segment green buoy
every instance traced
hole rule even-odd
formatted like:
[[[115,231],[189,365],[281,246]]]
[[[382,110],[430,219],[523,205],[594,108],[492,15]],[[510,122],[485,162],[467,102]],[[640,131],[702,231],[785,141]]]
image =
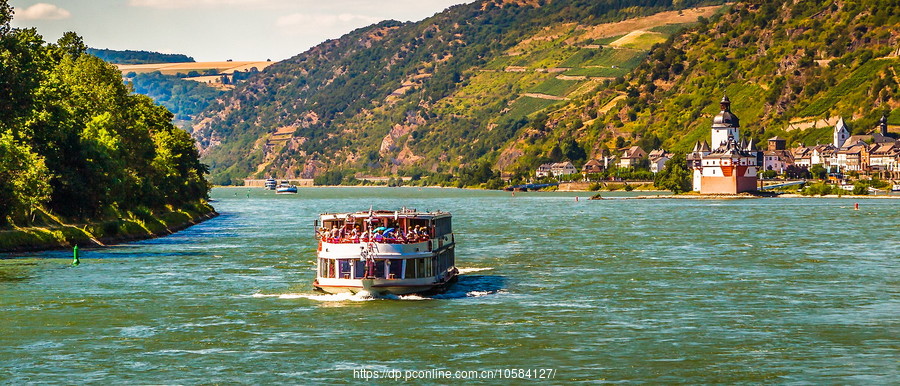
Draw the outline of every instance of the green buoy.
[[[76,244],[73,248],[73,260],[72,265],[75,266],[79,265],[80,263],[78,256],[78,247]]]

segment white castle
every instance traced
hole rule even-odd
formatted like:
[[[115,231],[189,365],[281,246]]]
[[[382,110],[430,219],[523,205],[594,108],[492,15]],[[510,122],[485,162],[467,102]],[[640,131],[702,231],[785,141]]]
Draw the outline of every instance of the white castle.
[[[739,131],[740,125],[738,117],[731,112],[729,99],[726,95],[720,102],[721,112],[714,118],[711,130],[711,146],[704,141],[698,141],[688,159],[693,171],[693,190],[705,194],[734,194],[756,190],[759,159],[759,152],[751,141],[741,140]]]

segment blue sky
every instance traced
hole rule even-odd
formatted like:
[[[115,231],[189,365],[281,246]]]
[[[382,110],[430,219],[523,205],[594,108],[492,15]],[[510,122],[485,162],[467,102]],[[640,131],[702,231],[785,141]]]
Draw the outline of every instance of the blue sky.
[[[54,41],[67,31],[76,31],[90,47],[100,48],[146,50],[190,55],[199,61],[240,60],[282,60],[300,53],[325,40],[338,37],[354,29],[387,19],[406,21],[422,20],[453,5],[469,2],[473,0],[9,0],[17,13],[12,24],[17,27],[36,27],[47,41]]]

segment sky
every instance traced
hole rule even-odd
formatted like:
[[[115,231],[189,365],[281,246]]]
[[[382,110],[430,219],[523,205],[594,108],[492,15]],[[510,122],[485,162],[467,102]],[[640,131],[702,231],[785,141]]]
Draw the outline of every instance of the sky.
[[[198,61],[223,61],[229,59],[239,61],[273,60],[278,61],[297,55],[326,40],[339,37],[355,29],[385,20],[416,21],[429,17],[453,5],[469,2],[473,0],[41,0],[9,0],[9,4],[15,8],[14,27],[36,27],[45,40],[55,42],[65,31],[73,31],[79,34],[89,47],[122,50],[141,50],[183,54],[194,57]]]

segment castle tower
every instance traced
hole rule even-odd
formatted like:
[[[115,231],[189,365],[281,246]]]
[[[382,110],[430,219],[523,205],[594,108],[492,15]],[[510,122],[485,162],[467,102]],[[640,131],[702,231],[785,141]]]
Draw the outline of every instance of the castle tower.
[[[712,143],[706,152],[702,152],[703,144],[697,144],[694,154],[700,153],[699,165],[695,161],[694,174],[694,190],[704,194],[734,194],[756,190],[757,176],[761,153],[757,149],[755,143],[751,140],[741,140],[739,133],[739,118],[730,111],[730,100],[725,96],[721,101],[722,110],[713,120],[711,133]]]
[[[884,113],[879,121],[879,124],[877,132],[883,136],[887,136],[888,134],[888,130],[887,117]]]
[[[838,149],[841,149],[846,140],[850,137],[850,133],[846,126],[842,117],[841,117],[837,123],[834,128],[833,135],[833,146]]]
[[[721,110],[719,114],[714,118],[712,126],[712,135],[710,147],[714,149],[719,147],[726,143],[731,139],[739,142],[739,128],[740,126],[738,117],[733,114],[730,107],[731,103],[728,97],[724,96],[720,103]]]

